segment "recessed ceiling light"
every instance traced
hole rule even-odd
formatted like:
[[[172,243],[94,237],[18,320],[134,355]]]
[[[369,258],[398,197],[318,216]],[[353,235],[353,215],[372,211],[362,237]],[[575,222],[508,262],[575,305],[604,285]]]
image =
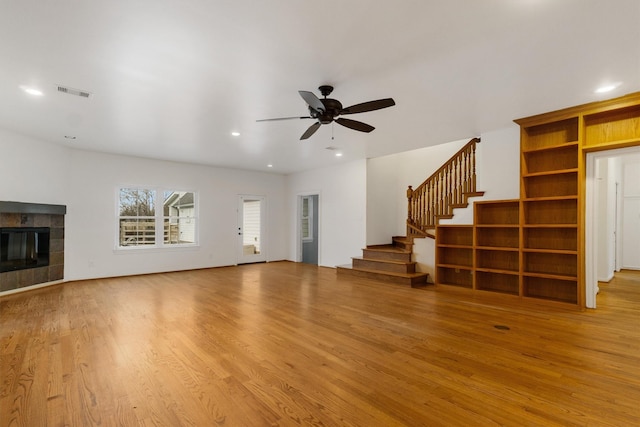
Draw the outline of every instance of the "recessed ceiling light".
[[[267,166],[268,168],[272,168],[274,166],[272,164],[268,164]]]
[[[339,152],[334,155],[337,157],[341,157],[343,154]]]
[[[25,86],[21,86],[21,89],[27,93],[31,95],[38,96],[42,96],[43,94],[43,92],[37,89],[30,87]]]
[[[240,133],[236,131],[232,131],[234,132],[231,132],[231,135],[235,137],[240,136]]]
[[[607,84],[602,86],[601,86],[595,90],[595,93],[604,93],[609,92],[615,89],[621,85],[620,81],[616,83]]]

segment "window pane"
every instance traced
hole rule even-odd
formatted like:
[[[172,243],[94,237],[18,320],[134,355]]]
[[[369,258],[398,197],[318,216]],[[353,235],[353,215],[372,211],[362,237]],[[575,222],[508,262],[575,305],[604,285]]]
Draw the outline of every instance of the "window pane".
[[[119,215],[132,217],[139,216],[155,216],[155,191],[146,189],[129,189],[125,188],[120,190],[119,197]]]
[[[164,219],[164,244],[174,244],[195,243],[195,220],[192,218],[180,218],[173,217]]]
[[[130,246],[151,245],[155,244],[155,220],[152,218],[120,218],[120,233],[119,242],[120,246]]]
[[[164,191],[163,213],[164,215],[164,244],[174,244],[195,243],[195,227],[195,193],[182,191]]]

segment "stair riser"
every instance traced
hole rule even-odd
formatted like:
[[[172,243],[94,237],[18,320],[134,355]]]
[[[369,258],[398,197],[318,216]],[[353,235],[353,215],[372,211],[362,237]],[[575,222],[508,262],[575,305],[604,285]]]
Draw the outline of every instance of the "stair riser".
[[[380,260],[389,260],[405,262],[411,262],[411,253],[390,252],[386,252],[378,251],[367,249],[363,249],[363,258],[373,259]]]
[[[374,261],[367,259],[353,259],[353,268],[359,268],[392,272],[403,273],[415,273],[415,263],[398,264],[396,263],[389,263]]]
[[[413,250],[413,242],[405,237],[394,237],[393,240],[393,246],[398,248],[401,249],[411,251]]]

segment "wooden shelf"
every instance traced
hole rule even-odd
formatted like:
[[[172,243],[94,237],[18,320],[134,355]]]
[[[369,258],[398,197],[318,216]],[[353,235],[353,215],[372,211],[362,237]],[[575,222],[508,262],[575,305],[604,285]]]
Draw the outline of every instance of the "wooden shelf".
[[[522,251],[524,253],[545,253],[560,254],[577,255],[577,250],[572,250],[550,249],[541,249],[527,248],[523,248]]]
[[[470,249],[473,247],[466,245],[462,245],[444,244],[436,244],[437,247],[444,248],[455,248],[466,249]]]
[[[577,278],[577,276],[570,276],[557,274],[535,273],[528,272],[524,272],[522,273],[523,277],[530,277],[543,279],[547,279],[567,281],[575,281]]]
[[[461,270],[472,271],[474,267],[466,265],[452,264],[443,263],[438,265],[440,266],[439,267],[449,268],[450,269]]]
[[[526,178],[536,177],[547,176],[551,175],[552,176],[563,174],[575,174],[579,171],[578,170],[577,168],[572,168],[568,169],[546,170],[545,171],[533,173],[523,174],[523,177]]]
[[[562,143],[556,145],[552,145],[536,148],[523,149],[522,152],[524,154],[547,152],[555,150],[562,150],[573,149],[577,150],[579,146],[579,141],[570,141]]]
[[[518,247],[514,247],[502,246],[504,247],[496,246],[476,246],[475,248],[476,250],[497,251],[519,252],[519,248]]]

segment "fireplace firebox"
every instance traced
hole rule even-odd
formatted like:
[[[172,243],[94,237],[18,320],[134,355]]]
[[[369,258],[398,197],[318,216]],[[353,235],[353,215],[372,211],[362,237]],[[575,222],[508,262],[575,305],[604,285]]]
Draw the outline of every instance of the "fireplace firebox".
[[[50,231],[49,227],[5,227],[0,229],[0,272],[4,272],[49,266],[50,239]]]

